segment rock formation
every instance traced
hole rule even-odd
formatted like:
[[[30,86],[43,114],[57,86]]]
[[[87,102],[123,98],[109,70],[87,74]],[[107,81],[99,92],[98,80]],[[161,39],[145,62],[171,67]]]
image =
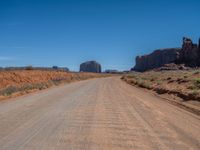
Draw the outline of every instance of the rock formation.
[[[89,61],[82,63],[80,66],[80,72],[88,72],[101,73],[101,65],[95,61]]]
[[[182,49],[179,53],[176,63],[180,64],[182,63],[186,65],[191,67],[195,67],[200,65],[199,63],[200,55],[200,50],[198,45],[193,43],[191,39],[184,37],[183,40]]]
[[[165,64],[171,63],[175,61],[177,58],[177,56],[179,52],[182,49],[180,48],[173,48],[171,49],[166,49],[156,50],[152,53],[148,55],[141,56],[137,56],[136,59],[136,64],[134,68],[133,69],[133,70],[138,71],[144,71],[156,68],[158,68],[164,65]]]
[[[193,43],[191,39],[184,37],[183,40],[182,48],[174,48],[166,49],[156,50],[150,54],[149,55],[139,56],[136,57],[136,64],[134,68],[131,70],[140,71],[144,71],[153,69],[161,67],[166,64],[172,63],[181,64],[185,64],[185,66],[194,67],[200,66],[200,38],[199,41],[199,45]]]

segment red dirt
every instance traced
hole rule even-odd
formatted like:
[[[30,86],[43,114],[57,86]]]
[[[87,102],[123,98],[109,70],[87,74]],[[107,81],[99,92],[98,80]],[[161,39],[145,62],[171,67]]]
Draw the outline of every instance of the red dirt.
[[[60,71],[52,71],[30,70],[18,70],[14,71],[0,71],[0,91],[10,87],[13,87],[20,88],[27,85],[34,85],[38,84],[45,85],[49,85],[44,87],[47,88],[53,85],[54,84],[49,84],[50,81],[58,81],[58,84],[63,83],[67,83],[69,82],[83,80],[91,78],[107,76],[108,75],[103,74],[89,73],[76,73]],[[10,97],[15,97],[19,95],[24,95],[22,94],[28,93],[33,91],[42,90],[40,89],[34,88],[34,89],[16,92],[14,92],[10,95],[4,95],[0,94],[0,99],[4,99]]]

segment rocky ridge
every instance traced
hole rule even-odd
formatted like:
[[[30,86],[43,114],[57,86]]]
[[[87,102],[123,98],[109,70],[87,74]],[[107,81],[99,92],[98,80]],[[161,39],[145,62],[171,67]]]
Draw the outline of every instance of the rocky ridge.
[[[199,43],[198,45],[193,43],[191,39],[184,37],[183,39],[183,43],[181,48],[176,48],[162,49],[156,50],[150,54],[141,56],[137,56],[135,62],[136,60],[136,64],[134,68],[132,68],[132,70],[137,71],[141,71],[141,72],[157,68],[164,66],[166,64],[174,63],[177,64],[184,64],[185,66],[192,67],[199,67],[200,65],[200,40],[199,38]]]

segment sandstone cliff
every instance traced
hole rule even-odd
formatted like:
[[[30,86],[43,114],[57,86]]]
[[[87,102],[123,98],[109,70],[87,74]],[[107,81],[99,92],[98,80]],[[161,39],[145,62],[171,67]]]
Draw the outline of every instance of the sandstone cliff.
[[[101,65],[95,61],[89,61],[82,63],[80,66],[80,72],[88,72],[101,73]]]
[[[193,43],[191,39],[187,38],[184,37],[183,40],[182,48],[176,48],[164,49],[156,50],[150,54],[149,55],[137,56],[136,59],[136,64],[134,68],[131,70],[140,71],[144,71],[153,69],[161,67],[166,64],[172,63],[183,64],[190,67],[196,67],[200,66],[200,39],[199,41],[199,45]]]
[[[178,52],[182,49],[180,48],[173,48],[171,49],[164,49],[156,50],[150,54],[149,55],[139,56],[136,57],[136,64],[134,68],[132,68],[136,71],[144,71],[160,67],[164,65],[165,64],[171,63],[175,61],[177,57]]]
[[[178,57],[176,61],[176,63],[180,64],[181,63],[187,65],[185,66],[194,67],[200,66],[200,44],[198,45],[193,43],[191,39],[184,37],[183,39],[182,50],[179,52]],[[200,40],[199,41],[200,43]]]

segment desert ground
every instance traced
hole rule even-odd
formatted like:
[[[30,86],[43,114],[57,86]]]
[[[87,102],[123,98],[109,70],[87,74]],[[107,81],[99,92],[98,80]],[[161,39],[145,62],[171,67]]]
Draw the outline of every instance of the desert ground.
[[[184,106],[194,110],[198,114],[200,114],[200,70],[198,69],[193,69],[191,70],[186,70],[164,71],[149,71],[142,73],[137,72],[133,72],[123,76],[122,79],[123,80],[129,84],[130,84],[137,87],[144,88],[149,90],[149,92],[153,91],[154,92],[161,97],[166,99],[177,104],[181,104],[178,106]]]
[[[63,71],[55,70],[56,71],[36,70],[14,70],[12,71],[0,71],[0,100],[18,96],[33,92],[40,90],[46,89],[50,87],[66,83],[88,79],[93,78],[109,76],[108,74],[87,73],[82,72],[80,73],[75,73]]]
[[[98,78],[71,83],[55,87],[45,90],[0,102],[0,140],[1,150],[34,150],[38,149],[45,150],[90,150],[113,150],[125,150],[136,149],[141,150],[154,149],[179,149],[183,150],[190,149],[200,150],[200,117],[183,109],[171,104],[166,101],[143,90],[128,84],[121,80],[120,77],[108,77],[106,78]]]

